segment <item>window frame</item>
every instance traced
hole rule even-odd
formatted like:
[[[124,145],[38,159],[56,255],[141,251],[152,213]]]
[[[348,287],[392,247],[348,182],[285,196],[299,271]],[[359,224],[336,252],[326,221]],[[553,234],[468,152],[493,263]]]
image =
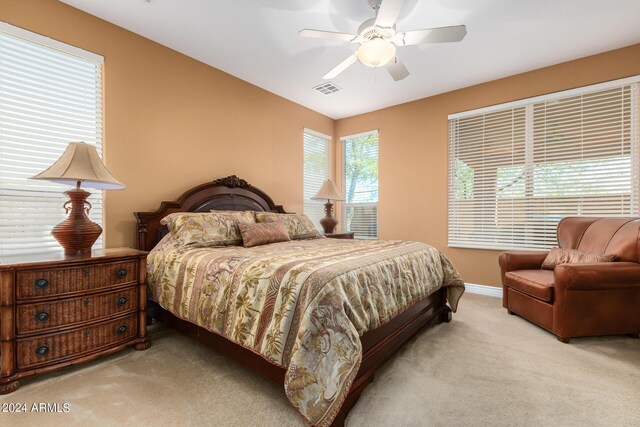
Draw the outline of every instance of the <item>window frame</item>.
[[[303,128],[303,135],[303,213],[309,217],[318,231],[322,233],[323,230],[319,222],[320,219],[324,217],[324,204],[318,201],[310,200],[320,189],[324,180],[332,178],[333,167],[332,156],[333,137],[308,128]],[[318,140],[324,140],[324,151],[326,159],[324,179],[319,182],[308,183],[306,170],[307,164],[305,157],[307,153],[306,145],[307,141],[307,135]]]
[[[0,161],[11,168],[27,166],[22,173],[7,172],[0,189],[5,201],[0,206],[9,209],[16,204],[26,210],[33,210],[33,220],[31,224],[18,222],[8,213],[0,218],[0,227],[5,229],[5,244],[0,247],[0,257],[11,255],[62,251],[60,247],[50,234],[50,230],[66,216],[63,205],[69,198],[63,193],[70,188],[59,184],[24,179],[25,185],[21,184],[21,175],[35,175],[57,160],[69,142],[79,141],[83,139],[95,146],[102,158],[104,146],[104,57],[13,25],[0,21],[0,35],[6,48],[5,72],[9,71],[4,88],[0,87],[0,96],[8,94],[0,103],[0,110],[4,108],[8,118],[0,123],[0,128],[5,127],[5,139],[0,140],[0,150],[6,153]],[[90,201],[96,206],[90,218],[105,229],[105,210],[104,191],[91,189]],[[41,118],[33,123],[33,128],[19,138],[7,132],[30,115]],[[77,115],[80,108],[71,99],[88,104],[91,109],[83,113],[83,118],[64,116],[64,109],[55,110],[55,105],[69,105],[71,113]],[[30,92],[15,92],[16,83],[10,81],[18,81],[41,97],[46,93],[48,97],[46,102],[38,97],[32,101],[27,96]],[[94,248],[105,248],[104,232],[95,243]],[[40,79],[41,86],[40,90],[28,85],[32,79]],[[29,152],[39,154],[32,157],[26,156]],[[22,237],[22,230],[27,231],[26,236]],[[35,68],[28,68],[29,64],[35,64]]]
[[[340,137],[341,147],[342,152],[341,159],[342,172],[341,181],[341,185],[344,199],[341,204],[341,216],[342,230],[345,232],[355,232],[354,239],[365,239],[374,240],[379,238],[379,206],[380,194],[379,183],[380,179],[379,174],[379,159],[380,137],[378,128],[368,131]],[[346,154],[346,147],[347,141],[352,139],[366,137],[372,135],[376,135],[376,171],[377,175],[376,184],[376,189],[371,191],[377,193],[376,202],[362,202],[348,203],[347,198]],[[375,223],[374,221],[375,232],[369,235],[365,235],[355,230],[351,230],[347,217],[347,210],[349,206],[355,204],[361,205],[363,207],[375,207]]]
[[[606,124],[594,126],[581,134],[580,138],[569,142],[561,141],[567,145],[576,145],[575,152],[569,147],[560,148],[562,156],[555,154],[558,158],[566,156],[564,160],[567,170],[562,170],[556,178],[562,174],[571,175],[571,168],[589,163],[589,157],[582,154],[587,146],[586,154],[594,155],[590,162],[599,161],[612,163],[619,162],[629,164],[629,170],[624,170],[629,185],[628,196],[623,191],[616,195],[620,199],[629,198],[629,203],[621,201],[620,210],[628,206],[629,212],[617,215],[638,215],[640,211],[640,185],[638,181],[640,165],[640,138],[638,124],[640,117],[639,103],[640,97],[640,76],[620,79],[486,107],[449,115],[448,206],[448,247],[501,250],[516,249],[524,250],[535,249],[546,249],[552,245],[551,240],[555,241],[555,227],[562,216],[574,215],[568,207],[556,208],[572,198],[596,199],[607,196],[608,192],[602,190],[597,194],[591,194],[586,190],[573,196],[565,194],[557,196],[546,195],[538,192],[549,189],[536,187],[540,177],[545,174],[544,170],[552,168],[554,161],[553,156],[544,151],[543,161],[539,160],[541,150],[539,144],[546,150],[547,139],[540,141],[540,129],[548,130],[546,109],[542,115],[540,109],[549,105],[569,101],[573,98],[587,99],[610,96],[607,91],[615,94],[616,90],[620,89],[620,98],[625,100],[619,107],[622,112],[628,107],[629,122],[621,115],[619,120],[620,130],[629,127],[629,137],[624,132],[620,140],[621,149],[620,154],[598,157],[594,154],[599,148],[598,142],[586,142],[597,132],[607,128]],[[524,128],[523,136],[513,130],[511,145],[514,154],[516,139],[521,138],[524,142],[518,140],[519,144],[524,144],[524,162],[521,166],[524,176],[523,180],[524,204],[535,203],[535,197],[550,199],[557,197],[558,202],[543,205],[547,213],[552,212],[554,208],[566,210],[556,214],[554,218],[549,217],[549,223],[541,225],[535,224],[530,228],[541,227],[549,230],[534,229],[524,235],[524,239],[516,240],[506,243],[507,238],[501,237],[497,226],[495,235],[491,235],[491,229],[477,233],[473,231],[465,233],[464,219],[477,215],[468,209],[483,210],[477,207],[492,200],[486,196],[487,190],[486,181],[480,180],[480,187],[475,207],[465,209],[457,196],[464,194],[467,189],[460,186],[456,171],[462,161],[459,155],[461,137],[458,135],[461,119],[473,120],[488,117],[494,118],[503,113],[521,114]],[[499,214],[499,161],[494,159],[488,160],[489,167],[484,165],[485,159],[491,158],[486,154],[485,125],[483,121],[481,148],[470,148],[482,152],[481,157],[475,154],[477,161],[482,161],[483,166],[477,173],[486,174],[491,166],[496,166],[496,185],[494,199],[496,213],[490,214],[479,222],[483,224],[504,219]],[[580,120],[601,120],[611,111],[602,106],[604,112],[597,115],[588,115],[584,112],[594,105],[581,103],[579,108]],[[572,119],[562,118],[559,126],[569,122],[573,119],[570,107],[562,107],[567,109],[559,111]],[[592,165],[587,171],[587,176],[593,180],[597,175],[596,167]],[[627,155],[622,154],[628,137],[629,146],[629,161],[624,161]],[[605,148],[616,143],[605,140],[602,144]],[[615,216],[614,212],[607,214],[607,210],[602,208],[603,216]],[[571,181],[566,179],[564,189],[571,188]],[[580,183],[580,178],[577,174],[573,182]],[[512,164],[507,166],[516,167],[512,153]],[[541,125],[541,120],[537,115],[542,116],[545,120]],[[629,93],[628,100],[624,94],[627,89]],[[515,118],[511,129],[516,129]],[[495,244],[490,242],[491,238],[495,238]],[[600,108],[599,100],[594,104]],[[532,218],[524,218],[525,223]],[[473,135],[470,140],[478,137]],[[500,126],[504,126],[504,119]]]

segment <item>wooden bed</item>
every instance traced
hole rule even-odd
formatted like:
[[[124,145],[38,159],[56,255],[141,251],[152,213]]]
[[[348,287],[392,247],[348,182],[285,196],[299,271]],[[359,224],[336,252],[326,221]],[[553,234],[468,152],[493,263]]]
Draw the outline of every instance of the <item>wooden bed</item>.
[[[286,213],[281,205],[276,205],[266,193],[234,175],[195,187],[187,191],[176,201],[170,202],[164,201],[155,212],[136,212],[138,249],[148,251],[152,249],[167,232],[166,226],[160,225],[160,220],[170,213],[179,212],[208,212],[212,210],[247,210]],[[451,321],[451,310],[446,304],[446,290],[442,288],[405,311],[386,324],[361,336],[363,356],[360,368],[347,397],[333,423],[334,426],[342,426],[350,410],[355,404],[366,385],[372,381],[377,370],[426,325]],[[270,363],[260,356],[220,336],[174,316],[154,301],[150,301],[149,311],[152,316],[171,327],[211,346],[218,351],[234,359],[263,376],[283,386],[286,370]]]

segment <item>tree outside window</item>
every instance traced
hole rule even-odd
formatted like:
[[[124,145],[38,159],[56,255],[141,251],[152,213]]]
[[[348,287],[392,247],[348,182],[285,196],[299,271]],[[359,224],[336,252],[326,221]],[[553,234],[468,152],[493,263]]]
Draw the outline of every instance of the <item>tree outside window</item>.
[[[343,138],[343,187],[345,199],[343,206],[343,228],[348,231],[354,231],[357,238],[377,238],[378,232],[378,133],[374,132],[352,137]]]

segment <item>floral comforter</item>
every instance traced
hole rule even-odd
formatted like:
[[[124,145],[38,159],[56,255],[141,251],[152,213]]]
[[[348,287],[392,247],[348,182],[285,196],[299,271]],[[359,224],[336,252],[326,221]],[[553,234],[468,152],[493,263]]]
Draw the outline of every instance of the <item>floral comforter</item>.
[[[426,244],[406,241],[381,241],[322,239],[290,241],[249,248],[236,246],[192,249],[177,244],[170,236],[166,236],[148,255],[148,282],[151,296],[175,315],[225,337],[260,355],[276,365],[286,368],[285,386],[286,396],[308,423],[319,426],[330,425],[341,406],[358,371],[363,356],[359,336],[386,323],[405,309],[443,286],[447,287],[449,303],[454,311],[465,286],[448,259],[436,249]]]

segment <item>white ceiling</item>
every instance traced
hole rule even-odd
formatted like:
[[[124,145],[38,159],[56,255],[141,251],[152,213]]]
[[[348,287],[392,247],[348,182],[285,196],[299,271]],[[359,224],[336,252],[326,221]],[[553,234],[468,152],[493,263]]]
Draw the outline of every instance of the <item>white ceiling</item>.
[[[360,24],[375,15],[365,0],[149,0],[61,0],[68,4],[148,38],[274,93],[336,119],[370,111],[625,46],[640,42],[640,0],[407,0],[397,23],[397,32],[434,27],[466,24],[468,33],[461,43],[398,47],[397,53],[411,73],[405,80],[394,82],[385,70],[368,68],[358,62],[331,81],[343,90],[333,95],[322,95],[311,88],[324,82],[322,76],[354,51],[358,45],[326,40],[300,38],[296,33],[304,28],[356,33]]]

